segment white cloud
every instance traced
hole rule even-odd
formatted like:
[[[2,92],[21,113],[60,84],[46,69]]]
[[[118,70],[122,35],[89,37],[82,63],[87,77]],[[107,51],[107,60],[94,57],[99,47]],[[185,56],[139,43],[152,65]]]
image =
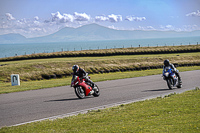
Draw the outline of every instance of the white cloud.
[[[183,31],[189,31],[200,30],[200,27],[196,25],[184,25],[183,27]]]
[[[38,18],[40,17],[36,16],[33,18],[37,21],[40,19]]]
[[[51,13],[52,17],[52,22],[56,22],[55,21],[57,22],[64,23],[78,21],[90,21],[91,17],[85,13],[79,13],[75,12],[73,15],[64,13],[63,15],[61,14],[59,13],[61,12],[57,12],[55,13]]]
[[[171,25],[162,26],[161,24],[160,29],[164,31],[175,30],[175,27]]]
[[[95,19],[96,22],[106,21],[113,22],[113,23],[122,21],[122,16],[120,15],[110,14],[112,15],[104,16],[106,15],[96,16]]]
[[[170,29],[174,27],[171,25],[166,25],[165,28]]]
[[[52,21],[58,21],[56,20],[60,21],[63,17],[60,13],[61,12],[57,12],[55,13],[51,13],[52,17]]]
[[[138,17],[130,16],[126,16],[126,19],[124,20],[133,21],[143,21],[147,19],[144,17]]]
[[[118,28],[113,25],[107,27],[111,29],[120,30]]]
[[[75,12],[74,15],[75,20],[78,21],[88,21],[92,18],[90,16],[85,13],[79,13]]]
[[[147,30],[157,30],[152,26],[147,26]]]
[[[104,15],[100,15],[102,16],[96,16],[95,19],[96,22],[104,21],[108,21],[110,19]]]
[[[163,31],[178,31],[176,32],[187,31],[185,32],[191,31],[200,30],[200,27],[196,25],[185,25],[178,27],[172,26],[174,25],[170,25],[162,26],[161,24],[160,29],[156,29],[156,30]]]
[[[64,22],[73,22],[74,20],[74,16],[70,14],[63,14],[63,17],[61,21]]]
[[[200,17],[200,11],[198,9],[197,12],[194,12],[186,14],[186,16],[187,16]]]
[[[7,13],[5,14],[7,18],[7,20],[15,20],[15,18],[11,15],[13,14]]]
[[[117,15],[111,14],[112,15],[108,15],[108,18],[110,22],[117,22],[122,21],[122,16],[121,15]]]

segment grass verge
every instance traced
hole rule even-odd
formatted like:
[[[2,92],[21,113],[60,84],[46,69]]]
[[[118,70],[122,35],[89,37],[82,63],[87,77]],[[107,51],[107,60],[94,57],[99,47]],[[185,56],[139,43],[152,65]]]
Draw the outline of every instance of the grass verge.
[[[166,54],[144,55],[127,55],[115,56],[93,57],[80,57],[60,58],[40,59],[28,60],[14,61],[0,62],[0,82],[10,82],[11,78],[10,77],[11,74],[20,74],[20,81],[40,80],[63,77],[71,75],[72,71],[72,67],[75,63],[80,66],[90,73],[104,73],[113,71],[136,70],[141,69],[145,70],[146,69],[151,69],[157,67],[162,68],[164,59],[169,59],[171,63],[181,66],[185,64],[198,65],[200,64],[200,52],[194,52],[192,53],[186,53]]]
[[[0,82],[0,94],[7,93],[23,91],[39,89],[55,87],[61,86],[70,85],[71,81],[71,77],[66,77],[68,78],[54,79],[47,80],[33,81],[22,81],[20,86],[11,86],[11,83]],[[95,82],[102,81],[111,80],[128,78],[139,77],[144,76],[161,74],[162,73],[162,69],[153,69],[151,70],[134,71],[122,72],[117,72],[101,74],[92,74],[90,75],[92,80]],[[184,72],[182,71],[200,70],[200,66],[193,66],[191,67],[178,67],[179,71]]]
[[[160,97],[153,99],[142,101],[110,108],[104,109],[102,110],[90,111],[86,114],[80,114],[76,116],[67,117],[63,119],[49,120],[38,122],[28,124],[15,127],[4,127],[0,129],[0,132],[11,132],[15,133],[22,132],[36,132],[45,133],[49,132],[53,132],[57,133],[66,132],[112,132],[200,132],[200,96],[200,91],[198,87],[194,90],[185,92],[181,94],[171,94],[162,98]]]

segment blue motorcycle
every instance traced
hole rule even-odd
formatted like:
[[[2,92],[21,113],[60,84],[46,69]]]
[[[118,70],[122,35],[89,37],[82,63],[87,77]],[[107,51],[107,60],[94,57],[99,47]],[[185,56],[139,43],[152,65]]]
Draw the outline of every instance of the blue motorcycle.
[[[181,85],[180,80],[177,76],[173,71],[171,68],[172,67],[166,67],[164,71],[163,72],[163,79],[166,80],[167,84],[169,89],[173,89],[173,87],[181,88],[182,87],[182,83]]]

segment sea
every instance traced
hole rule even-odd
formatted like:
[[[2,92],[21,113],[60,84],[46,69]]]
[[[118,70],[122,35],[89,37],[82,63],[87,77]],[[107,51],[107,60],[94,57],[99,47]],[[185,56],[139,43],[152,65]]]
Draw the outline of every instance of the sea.
[[[196,37],[173,38],[164,38],[144,39],[124,40],[118,40],[98,41],[80,41],[66,42],[46,43],[31,43],[27,44],[23,43],[19,44],[0,44],[0,58],[17,56],[22,55],[26,55],[40,53],[49,53],[67,51],[78,51],[85,50],[106,49],[124,48],[135,47],[151,47],[168,46],[189,45],[199,45],[200,43],[200,36]]]

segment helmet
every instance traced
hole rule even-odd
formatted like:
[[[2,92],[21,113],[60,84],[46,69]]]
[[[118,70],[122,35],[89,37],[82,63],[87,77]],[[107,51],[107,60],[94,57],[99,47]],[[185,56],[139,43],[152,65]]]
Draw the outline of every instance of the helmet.
[[[74,73],[78,72],[79,68],[79,66],[77,65],[73,65],[72,69]]]
[[[167,58],[164,62],[165,67],[166,66],[170,66],[168,65],[170,64],[168,59]]]

